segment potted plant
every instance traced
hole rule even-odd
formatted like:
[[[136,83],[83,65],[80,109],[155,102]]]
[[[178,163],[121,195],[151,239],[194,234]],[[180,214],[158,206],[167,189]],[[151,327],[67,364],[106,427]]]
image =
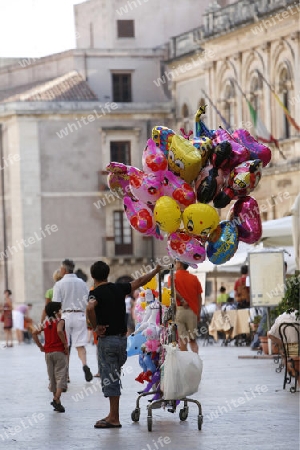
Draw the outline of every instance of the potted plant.
[[[253,322],[250,322],[250,326],[251,330],[255,332],[256,330],[257,332],[257,329],[261,320],[261,315],[258,315],[254,317]]]

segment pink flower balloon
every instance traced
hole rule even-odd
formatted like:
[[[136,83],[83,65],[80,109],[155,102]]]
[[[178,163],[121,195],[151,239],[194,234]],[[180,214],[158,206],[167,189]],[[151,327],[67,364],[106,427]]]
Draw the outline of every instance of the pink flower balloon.
[[[250,196],[247,196],[239,198],[231,208],[229,212],[229,220],[234,223],[237,227],[238,231],[238,236],[239,240],[244,242],[248,244],[252,244],[256,242],[261,238],[262,232],[262,226],[258,204],[254,198]]]
[[[194,203],[196,199],[195,193],[192,187],[181,178],[170,171],[166,170],[162,175],[162,181],[161,196],[169,196],[173,198],[178,204],[181,210],[190,205]]]
[[[123,201],[124,205],[124,210],[127,218],[134,229],[145,235],[152,236],[162,240],[164,238],[160,234],[160,232],[154,220],[152,210],[146,205],[140,201],[130,197],[126,196]]]
[[[160,188],[161,190],[161,177],[160,173],[156,175],[151,173],[146,173],[134,167],[129,170],[130,182],[130,188],[132,193],[134,197],[146,204],[150,205],[154,205],[161,195]]]
[[[147,146],[143,152],[142,161],[142,165],[144,172],[150,173],[154,173],[167,170],[168,166],[168,162],[164,152],[157,147],[155,143],[151,138],[147,142]]]
[[[175,232],[170,234],[168,238],[167,249],[170,256],[183,262],[188,263],[191,267],[196,268],[198,264],[203,262],[205,260],[206,254],[205,248],[204,248],[199,240],[189,235],[184,232]]]

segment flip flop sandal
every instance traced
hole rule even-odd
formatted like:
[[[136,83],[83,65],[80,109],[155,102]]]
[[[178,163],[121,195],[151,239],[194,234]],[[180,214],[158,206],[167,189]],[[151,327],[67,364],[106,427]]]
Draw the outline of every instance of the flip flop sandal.
[[[121,428],[122,426],[121,424],[115,425],[110,423],[105,420],[101,421],[98,421],[94,426],[94,428],[100,429],[105,428]]]

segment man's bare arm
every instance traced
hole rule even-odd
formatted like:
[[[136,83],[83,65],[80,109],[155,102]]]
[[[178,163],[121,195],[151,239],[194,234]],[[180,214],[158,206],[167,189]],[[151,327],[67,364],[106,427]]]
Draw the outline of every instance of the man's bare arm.
[[[149,282],[156,274],[160,272],[161,268],[160,264],[159,266],[158,264],[152,271],[146,274],[131,282],[132,292]]]
[[[87,302],[86,313],[87,318],[93,329],[96,329],[97,325],[97,320],[95,310],[95,306],[97,305],[97,301],[94,299],[90,299],[88,303]]]

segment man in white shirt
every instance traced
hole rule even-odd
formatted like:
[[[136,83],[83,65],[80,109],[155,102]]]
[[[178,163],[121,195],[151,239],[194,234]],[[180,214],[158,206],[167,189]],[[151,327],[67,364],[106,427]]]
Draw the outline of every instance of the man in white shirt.
[[[62,262],[61,273],[63,278],[55,284],[53,292],[53,302],[61,302],[62,317],[65,321],[65,329],[69,345],[74,346],[77,350],[79,358],[82,363],[86,381],[91,381],[93,376],[87,364],[86,357],[86,346],[88,339],[88,334],[86,318],[86,314],[85,314],[89,291],[86,283],[75,274],[73,273],[75,265],[73,261],[66,259]]]

